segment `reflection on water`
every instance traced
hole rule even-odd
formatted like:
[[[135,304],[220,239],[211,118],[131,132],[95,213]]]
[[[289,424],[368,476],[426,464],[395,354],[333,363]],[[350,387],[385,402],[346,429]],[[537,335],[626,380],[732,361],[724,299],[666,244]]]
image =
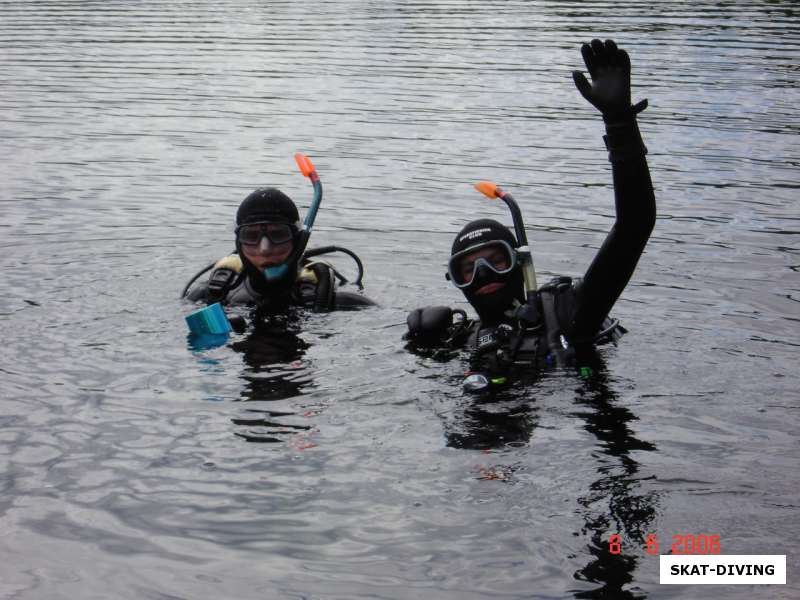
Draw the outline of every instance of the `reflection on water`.
[[[584,428],[596,438],[597,479],[591,481],[578,498],[576,516],[583,524],[575,534],[587,539],[586,553],[592,560],[575,572],[575,579],[596,585],[592,590],[574,592],[575,598],[643,598],[641,590],[630,590],[639,559],[631,553],[611,553],[609,543],[610,534],[619,534],[626,551],[631,547],[646,548],[646,535],[653,532],[658,508],[658,494],[642,491],[640,467],[633,453],[656,451],[656,445],[638,438],[629,426],[639,418],[629,409],[621,405],[603,357],[595,351],[583,351],[573,374],[566,369],[554,375],[562,386],[571,386],[576,383],[574,404],[577,408],[570,416],[584,421]],[[448,446],[466,450],[490,450],[529,447],[539,421],[537,395],[548,395],[548,389],[537,385],[537,376],[522,377],[513,388],[489,394],[465,397],[461,407],[447,415],[443,425]],[[517,468],[512,466],[481,470],[482,478],[507,481]],[[539,375],[554,378],[551,372]],[[454,376],[452,385],[459,385]]]
[[[575,574],[577,579],[600,584],[595,590],[575,594],[575,598],[643,598],[643,594],[627,589],[633,581],[639,559],[626,551],[631,547],[646,548],[646,535],[653,531],[658,508],[658,497],[655,493],[642,491],[640,467],[633,454],[637,451],[655,451],[656,447],[651,443],[637,438],[629,425],[638,418],[632,412],[619,404],[619,399],[608,376],[606,364],[598,354],[583,363],[591,368],[591,375],[583,380],[583,384],[577,391],[576,404],[582,409],[573,414],[585,420],[585,429],[597,438],[598,446],[603,453],[598,466],[598,478],[590,484],[587,492],[578,499],[579,511],[584,522],[581,533],[591,539],[587,550],[594,559]],[[610,550],[609,537],[611,533],[620,534],[626,553],[613,554]]]
[[[120,597],[404,597],[413,594],[440,598],[719,597],[719,590],[659,587],[656,559],[642,550],[643,535],[683,532],[719,534],[728,554],[797,554],[798,298],[798,69],[800,30],[796,1],[622,4],[602,2],[361,2],[342,0],[312,6],[290,2],[0,2],[0,245],[5,288],[0,297],[0,459],[1,597]],[[491,178],[514,192],[524,212],[540,276],[581,274],[610,226],[613,198],[599,119],[573,89],[569,71],[580,66],[579,44],[595,35],[616,38],[632,53],[635,97],[651,101],[641,118],[660,212],[654,235],[614,313],[630,331],[616,348],[603,348],[590,378],[554,372],[483,404],[461,394],[459,364],[408,354],[399,338],[409,308],[461,302],[441,276],[454,232],[479,214],[506,221],[505,211],[475,195],[471,183]],[[383,307],[357,313],[306,316],[277,328],[235,334],[221,346],[188,349],[179,290],[197,266],[230,253],[232,217],[240,200],[257,186],[279,186],[305,208],[309,190],[290,159],[298,149],[310,154],[327,189],[312,243],[346,245],[365,260],[365,292]],[[750,600],[762,591],[739,585],[723,595]],[[623,555],[607,553],[612,530],[623,535]],[[768,597],[797,597],[792,579]]]
[[[256,316],[252,321],[252,327],[245,337],[232,343],[230,347],[236,352],[241,353],[246,369],[242,376],[245,385],[240,398],[245,401],[278,400],[299,395],[304,387],[311,383],[308,370],[302,361],[309,344],[299,337],[303,324],[300,315],[294,312],[288,315],[280,315],[269,317]]]
[[[242,356],[244,367],[241,376],[243,384],[239,400],[253,402],[277,402],[300,396],[304,389],[312,384],[312,367],[303,359],[310,344],[299,337],[304,322],[299,311],[292,311],[286,314],[263,315],[254,310],[249,319],[250,327],[243,337],[232,342],[229,347]],[[268,443],[284,443],[287,436],[312,429],[311,425],[290,423],[289,418],[296,416],[295,412],[261,408],[247,408],[243,417],[231,419],[233,423],[241,428],[236,435],[251,442]]]
[[[536,426],[536,418],[535,405],[531,403],[530,398],[504,402],[496,398],[491,403],[477,402],[469,402],[470,397],[459,413],[457,423],[447,422],[445,432],[448,445],[457,448],[480,450],[527,444]]]
[[[294,314],[271,317],[256,317],[253,321],[254,325],[246,337],[231,344],[233,350],[242,354],[246,369],[241,375],[244,385],[241,394],[241,401],[277,401],[289,399],[300,395],[305,387],[312,383],[310,367],[302,361],[309,344],[298,337],[302,324],[299,314]],[[236,435],[251,442],[268,443],[279,443],[285,441],[286,437],[313,428],[309,425],[288,423],[286,419],[297,415],[293,412],[253,408],[247,409],[245,418],[234,418],[231,422],[242,428]]]

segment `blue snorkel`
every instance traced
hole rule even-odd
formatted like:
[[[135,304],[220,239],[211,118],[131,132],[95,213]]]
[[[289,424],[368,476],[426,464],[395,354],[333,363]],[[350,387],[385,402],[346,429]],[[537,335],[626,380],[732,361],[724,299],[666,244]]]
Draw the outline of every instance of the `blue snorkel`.
[[[309,158],[301,153],[295,153],[295,160],[302,174],[310,179],[314,189],[312,202],[296,236],[293,250],[283,263],[267,267],[261,271],[267,282],[276,283],[295,275],[289,271],[297,266],[304,255],[322,198],[322,186],[314,167]],[[224,344],[233,328],[220,303],[217,302],[195,311],[186,317],[186,321],[194,348],[206,348]],[[215,263],[205,268],[192,278],[184,289],[182,296],[186,296],[189,287],[201,275],[214,267]],[[330,250],[336,247],[325,247],[322,252],[317,248],[316,255]],[[361,274],[360,261],[357,262]],[[238,273],[241,268],[241,261],[239,265]]]
[[[288,275],[290,265],[297,264],[302,257],[308,244],[311,232],[322,198],[322,186],[318,175],[312,162],[305,154],[298,152],[293,156],[302,174],[310,179],[313,187],[313,196],[311,204],[305,217],[293,251],[287,260],[281,264],[267,267],[263,271],[264,278],[270,282],[282,279]]]

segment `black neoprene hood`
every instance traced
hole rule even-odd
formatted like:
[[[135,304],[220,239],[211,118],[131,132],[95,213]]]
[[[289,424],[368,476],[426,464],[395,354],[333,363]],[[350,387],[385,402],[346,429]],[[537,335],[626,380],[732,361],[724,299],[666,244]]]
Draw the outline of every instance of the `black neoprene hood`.
[[[525,299],[522,272],[518,265],[508,273],[501,274],[479,267],[472,283],[467,287],[461,289],[466,299],[475,309],[481,319],[485,323],[499,322],[515,300],[521,302]],[[518,243],[514,235],[507,227],[492,219],[478,219],[466,224],[457,235],[452,245],[451,256],[474,245],[497,240],[503,241],[516,248]],[[502,288],[492,293],[480,295],[475,292],[483,286],[496,282],[505,284]]]
[[[516,248],[518,244],[516,239],[512,232],[506,227],[500,223],[492,219],[478,219],[471,222],[464,226],[457,235],[453,243],[451,250],[451,255],[477,244],[489,241],[501,240],[509,243],[512,247]]]
[[[286,194],[274,188],[262,188],[254,191],[243,200],[236,213],[236,226],[259,222],[274,222],[291,224],[296,226],[299,222],[299,214],[296,205]]]

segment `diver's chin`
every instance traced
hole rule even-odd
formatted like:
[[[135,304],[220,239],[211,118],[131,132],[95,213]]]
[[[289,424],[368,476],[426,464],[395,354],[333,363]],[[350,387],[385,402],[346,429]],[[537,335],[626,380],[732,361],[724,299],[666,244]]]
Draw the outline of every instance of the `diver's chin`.
[[[505,287],[507,285],[502,282],[494,282],[483,286],[475,291],[475,295],[483,296],[486,295],[491,294]]]

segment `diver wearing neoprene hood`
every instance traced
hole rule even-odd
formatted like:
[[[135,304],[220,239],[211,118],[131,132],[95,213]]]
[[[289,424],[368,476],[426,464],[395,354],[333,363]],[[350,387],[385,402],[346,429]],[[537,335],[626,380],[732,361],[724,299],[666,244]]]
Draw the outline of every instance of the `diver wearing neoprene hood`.
[[[212,304],[254,306],[266,314],[281,312],[290,307],[304,307],[321,311],[375,305],[370,299],[357,292],[341,291],[340,286],[347,283],[346,278],[328,263],[313,258],[331,252],[342,252],[351,256],[356,263],[359,273],[355,284],[360,290],[363,271],[362,263],[353,252],[335,245],[307,250],[306,247],[322,195],[321,183],[309,159],[299,153],[296,158],[303,174],[310,178],[314,187],[314,198],[304,221],[300,220],[297,206],[286,194],[274,188],[258,188],[243,200],[236,213],[235,243],[236,251],[204,269],[191,280],[182,295],[192,301],[200,301]],[[202,274],[211,269],[211,274],[206,281],[195,283]]]
[[[440,306],[415,309],[408,317],[408,339],[417,347],[458,347],[467,344],[472,351],[472,365],[486,374],[471,382],[465,380],[465,389],[484,389],[514,366],[573,365],[576,353],[603,341],[615,340],[624,330],[607,316],[630,279],[655,224],[655,199],[646,158],[647,152],[638,128],[637,114],[647,107],[646,99],[632,106],[630,84],[630,58],[614,42],[595,39],[581,49],[591,82],[579,71],[573,72],[574,82],[580,94],[602,114],[606,129],[605,141],[612,167],[617,220],[582,278],[559,277],[538,288],[520,211],[512,197],[487,181],[476,186],[486,195],[503,200],[511,210],[516,233],[491,218],[469,222],[457,235],[451,249],[447,278],[461,290],[478,315],[478,321],[469,320],[464,312]]]

